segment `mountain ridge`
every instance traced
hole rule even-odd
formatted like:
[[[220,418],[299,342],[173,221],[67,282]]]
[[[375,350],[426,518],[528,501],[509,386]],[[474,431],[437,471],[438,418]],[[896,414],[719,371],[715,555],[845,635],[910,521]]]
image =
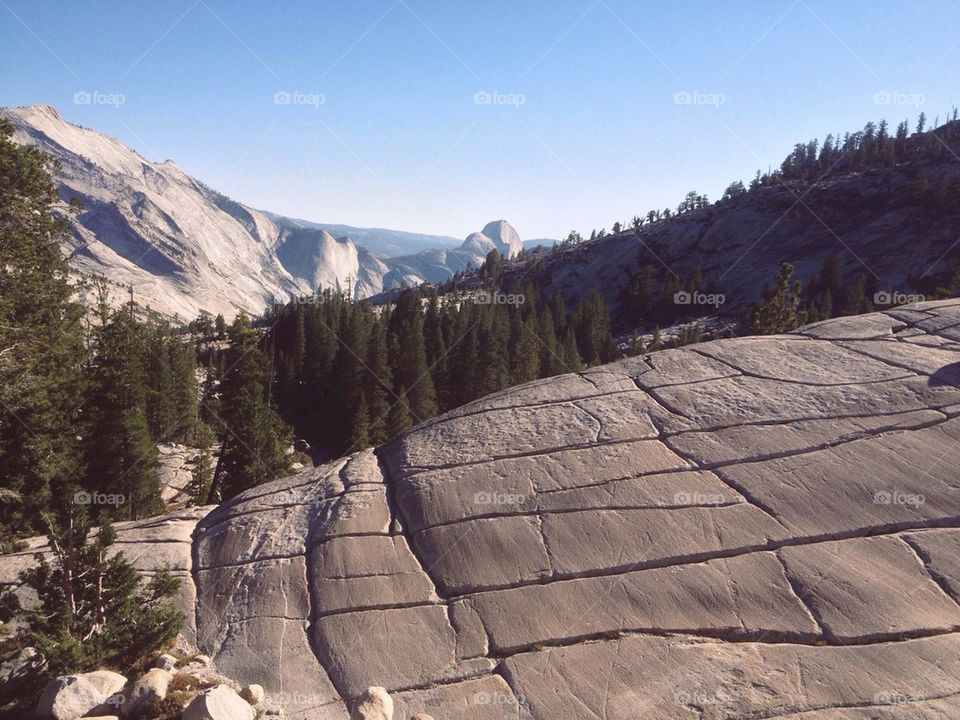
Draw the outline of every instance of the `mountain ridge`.
[[[172,161],[152,162],[115,138],[66,120],[52,105],[0,108],[0,116],[14,124],[14,140],[43,150],[61,165],[55,179],[62,202],[56,212],[69,220],[71,236],[65,245],[74,272],[81,276],[103,276],[113,284],[132,289],[137,302],[162,315],[187,320],[204,313],[232,316],[241,310],[256,316],[274,304],[330,288],[362,298],[377,294],[387,287],[418,284],[429,278],[443,280],[459,270],[480,264],[489,246],[513,253],[521,240],[504,220],[491,238],[474,233],[473,252],[451,247],[452,268],[447,263],[446,249],[412,254],[397,262],[381,258],[346,235],[336,237],[320,224],[295,220],[247,206],[209,187]],[[360,230],[363,234],[378,233],[378,244],[400,237],[410,248],[422,236],[444,241],[444,236],[424,236],[398,231]],[[123,302],[127,293],[115,293],[112,302]],[[69,203],[79,200],[83,209],[73,212]]]

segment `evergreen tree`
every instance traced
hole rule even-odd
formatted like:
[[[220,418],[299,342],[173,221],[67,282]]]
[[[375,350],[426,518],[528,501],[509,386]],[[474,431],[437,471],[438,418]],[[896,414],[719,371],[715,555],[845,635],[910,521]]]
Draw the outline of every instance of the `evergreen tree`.
[[[392,438],[406,430],[413,424],[411,418],[409,405],[405,388],[401,386],[397,395],[396,400],[389,412],[387,419],[387,436]]]
[[[366,448],[370,446],[370,420],[365,393],[361,392],[356,406],[355,411],[351,424],[350,451]]]
[[[535,318],[531,317],[524,321],[520,319],[519,313],[513,313],[511,320],[510,380],[511,384],[519,384],[534,380],[541,376],[541,346],[542,342],[537,336],[537,323]]]
[[[65,495],[67,483],[82,473],[82,457],[76,438],[84,387],[82,369],[86,353],[81,328],[82,307],[73,301],[67,266],[59,245],[67,235],[67,224],[54,218],[50,208],[60,200],[50,177],[58,165],[33,147],[12,142],[13,125],[0,118],[0,492],[13,501],[0,503],[0,545],[6,542],[12,534],[42,531],[41,513],[53,497]]]
[[[843,308],[843,315],[855,315],[872,311],[872,304],[868,301],[866,291],[866,277],[861,273],[856,276],[853,283],[849,289]]]
[[[538,314],[537,333],[541,341],[540,376],[546,377],[564,373],[563,363],[552,316],[549,306],[544,306]]]
[[[230,328],[230,346],[227,358],[229,365],[222,381],[222,408],[225,425],[221,456],[217,475],[214,479],[214,491],[223,501],[247,489],[276,478],[284,473],[289,465],[286,452],[288,431],[267,401],[268,366],[260,345],[257,331],[252,327],[248,317],[241,313]]]
[[[594,290],[592,294],[578,306],[573,319],[577,340],[577,344],[580,355],[588,365],[595,365],[613,360],[618,355],[611,332],[611,326],[610,317],[603,299],[598,290]]]
[[[472,399],[493,393],[510,386],[510,376],[507,343],[507,328],[494,320],[495,313],[490,305],[486,307],[491,310],[487,320],[481,327],[478,337],[480,354],[478,360],[478,383],[474,390]]]
[[[400,295],[391,320],[391,334],[395,341],[395,348],[394,358],[391,364],[394,380],[398,387],[404,387],[408,395],[411,414],[416,421],[420,422],[437,414],[438,409],[435,389],[427,361],[422,312],[418,293],[409,289]]]
[[[37,594],[38,603],[26,609],[15,608],[25,627],[25,641],[37,648],[47,658],[46,677],[93,670],[108,666],[124,668],[133,665],[145,655],[175,637],[182,624],[182,618],[169,601],[180,583],[165,570],[158,571],[149,583],[144,583],[122,553],[114,553],[112,545],[117,535],[106,521],[92,537],[85,512],[74,506],[65,512],[59,522],[48,516],[49,528],[47,537],[52,553],[52,563],[42,555],[36,555],[36,566],[21,573],[20,580]]]
[[[122,495],[122,505],[112,510],[114,516],[132,519],[157,514],[162,507],[157,470],[157,448],[151,436],[147,420],[147,399],[148,381],[144,339],[130,309],[123,308],[110,313],[105,297],[101,297],[99,312],[105,322],[94,332],[92,361],[88,373],[87,398],[84,407],[85,418],[84,456],[87,468],[86,488],[91,494]]]
[[[568,326],[564,333],[564,339],[562,345],[562,360],[563,372],[568,373],[573,372],[577,372],[582,369],[583,364],[579,355],[577,347],[576,337],[572,326]]]
[[[187,491],[191,499],[190,505],[202,505],[207,503],[210,493],[213,477],[213,471],[210,454],[208,448],[202,448],[191,471],[191,480],[188,486]]]
[[[199,392],[197,376],[197,354],[195,345],[175,336],[169,346],[169,360],[172,383],[172,402],[174,413],[168,441],[185,444],[192,444],[196,442],[199,418]]]
[[[392,390],[392,375],[388,362],[388,355],[385,330],[382,324],[376,323],[373,328],[368,339],[363,387],[364,396],[367,401],[370,420],[370,442],[376,446],[390,438],[387,432],[387,419],[394,397]]]
[[[754,333],[758,335],[766,335],[784,333],[793,330],[805,321],[803,314],[799,309],[800,299],[800,282],[792,280],[793,266],[788,263],[783,263],[778,274],[776,286],[769,298],[754,311],[752,323]]]

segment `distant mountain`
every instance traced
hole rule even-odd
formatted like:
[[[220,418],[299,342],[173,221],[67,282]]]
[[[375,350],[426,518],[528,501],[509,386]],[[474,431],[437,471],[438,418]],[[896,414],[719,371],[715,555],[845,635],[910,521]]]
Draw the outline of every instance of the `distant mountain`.
[[[449,236],[431,235],[379,228],[361,228],[340,224],[319,223],[296,218],[291,218],[269,212],[263,213],[279,224],[294,227],[319,229],[324,230],[335,237],[349,237],[359,246],[382,258],[413,254],[430,249],[445,249],[457,247],[461,241]]]
[[[481,231],[470,234],[458,248],[430,250],[411,255],[388,258],[384,261],[389,269],[383,280],[384,289],[418,285],[424,282],[437,283],[449,279],[454,273],[465,271],[470,267],[477,268],[482,264],[490,251],[496,249],[504,258],[515,258],[525,245],[514,228],[505,219],[489,222]]]
[[[539,238],[535,239],[523,240],[523,247],[528,250],[532,250],[539,247],[549,248],[558,243],[558,240],[549,238]]]

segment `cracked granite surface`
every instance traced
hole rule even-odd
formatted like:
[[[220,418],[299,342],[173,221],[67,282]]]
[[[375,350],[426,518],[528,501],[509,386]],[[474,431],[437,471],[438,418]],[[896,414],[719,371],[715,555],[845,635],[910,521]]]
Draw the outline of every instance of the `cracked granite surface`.
[[[384,685],[394,696],[400,718],[416,712],[469,720],[593,718],[764,718],[839,720],[960,717],[960,330],[960,301],[952,300],[818,323],[788,335],[724,340],[656,353],[507,390],[436,418],[378,448],[253,489],[207,514],[153,520],[117,529],[143,572],[172,560],[196,598],[196,640],[229,677],[266,686],[293,718],[346,720],[348,702],[370,685]],[[30,552],[0,558],[0,578],[9,582]]]

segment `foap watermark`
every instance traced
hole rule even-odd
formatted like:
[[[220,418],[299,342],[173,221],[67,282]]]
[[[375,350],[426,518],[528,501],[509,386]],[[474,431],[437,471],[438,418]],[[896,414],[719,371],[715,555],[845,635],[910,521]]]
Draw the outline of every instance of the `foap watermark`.
[[[726,103],[726,99],[725,95],[718,93],[707,93],[696,91],[678,91],[673,94],[673,102],[677,105],[684,105],[707,106],[718,107]]]
[[[474,494],[473,501],[475,505],[498,506],[522,506],[526,501],[526,496],[518,493],[507,493],[484,491],[480,491]]]
[[[484,91],[478,91],[473,94],[473,103],[476,105],[500,105],[511,106],[518,108],[527,102],[524,94],[516,93],[507,93],[496,91]]]
[[[920,702],[923,698],[922,695],[896,690],[890,691],[882,691],[874,695],[874,705],[894,705]]]
[[[293,106],[305,106],[317,108],[326,103],[326,95],[318,93],[309,93],[298,91],[279,91],[274,93],[273,98],[274,105]]]
[[[675,704],[683,706],[696,706],[701,707],[726,703],[729,699],[722,693],[712,693],[699,690],[692,691],[680,690],[676,690],[673,694],[673,700]]]
[[[109,93],[95,90],[93,91],[81,90],[73,93],[73,103],[77,105],[103,105],[118,108],[126,102],[126,96],[121,93]]]
[[[881,306],[895,306],[921,303],[926,301],[926,296],[914,293],[905,293],[889,290],[876,292],[873,297],[873,304]]]
[[[876,505],[899,506],[906,506],[919,507],[925,503],[925,496],[922,494],[905,492],[900,490],[881,490],[874,493],[873,497],[873,501]]]
[[[294,296],[291,301],[295,304],[304,305],[312,305],[317,304],[322,300],[320,292],[316,291],[308,294],[304,293]]]
[[[520,293],[505,293],[499,290],[478,290],[470,294],[470,296],[476,304],[487,305],[513,305],[518,306],[525,304],[525,295]]]
[[[476,705],[511,706],[518,704],[522,705],[526,702],[524,696],[519,694],[515,696],[513,694],[495,691],[490,692],[480,691],[473,694],[472,699],[472,703]]]
[[[725,303],[725,295],[718,293],[703,293],[698,291],[690,292],[682,290],[674,294],[673,300],[676,305],[694,305],[711,306],[716,308]]]
[[[329,701],[329,699],[322,695],[296,692],[292,693],[282,691],[276,694],[271,693],[271,699],[276,704],[286,709],[303,708],[312,708]]]
[[[74,504],[80,505],[109,506],[117,507],[125,504],[126,498],[124,494],[118,494],[97,492],[79,491],[74,494],[73,500]]]
[[[674,503],[677,505],[697,505],[716,506],[725,504],[728,500],[723,494],[717,493],[709,493],[680,491],[674,494]]]
[[[891,91],[879,91],[874,94],[873,99],[875,105],[892,105],[911,106],[915,107],[925,103],[925,95],[917,93],[910,93]]]

